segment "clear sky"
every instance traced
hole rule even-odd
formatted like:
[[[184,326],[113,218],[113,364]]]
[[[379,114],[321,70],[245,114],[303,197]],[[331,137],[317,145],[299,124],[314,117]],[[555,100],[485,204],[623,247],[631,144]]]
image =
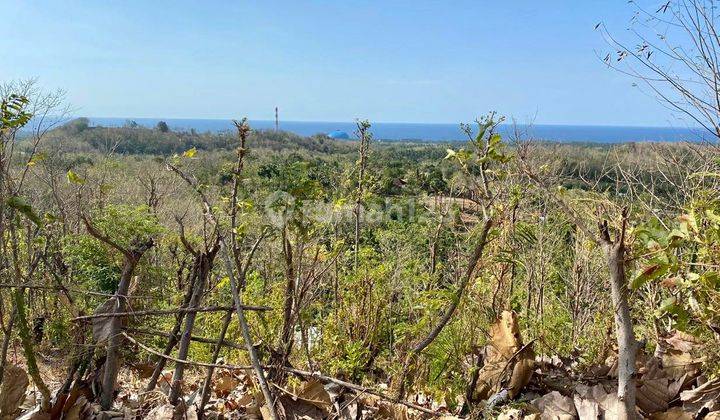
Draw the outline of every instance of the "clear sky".
[[[161,1],[155,0],[95,1],[59,1],[0,0],[0,81],[37,76],[44,87],[65,89],[79,115],[104,117],[227,118],[247,115],[252,119],[272,119],[274,106],[280,106],[281,118],[288,120],[348,121],[358,117],[380,122],[465,122],[491,109],[516,118],[521,122],[614,125],[683,125],[655,101],[632,86],[632,80],[605,67],[597,56],[608,47],[593,26],[602,19],[611,30],[624,31],[634,11],[625,0],[393,1]]]

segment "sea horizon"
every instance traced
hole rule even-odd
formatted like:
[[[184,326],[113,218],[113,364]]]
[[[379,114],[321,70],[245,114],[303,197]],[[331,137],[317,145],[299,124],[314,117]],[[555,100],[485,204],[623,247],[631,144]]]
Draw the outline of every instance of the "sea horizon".
[[[522,133],[524,137],[542,141],[607,143],[703,141],[708,135],[702,128],[691,128],[650,126],[590,125],[556,124],[502,124],[498,131],[505,136],[512,136],[515,131]],[[372,124],[371,130],[375,139],[390,141],[424,141],[435,142],[467,140],[467,135],[460,129],[460,124],[437,123],[377,122]],[[153,127],[160,121],[165,121],[171,129],[176,131],[221,132],[233,129],[232,121],[228,119],[156,118],[87,117],[92,126],[115,127],[123,126],[130,120],[144,127]],[[280,130],[291,132],[302,136],[309,136],[337,131],[345,132],[353,139],[356,126],[354,121],[281,121],[279,123]],[[252,128],[264,130],[275,128],[275,120],[248,120]]]

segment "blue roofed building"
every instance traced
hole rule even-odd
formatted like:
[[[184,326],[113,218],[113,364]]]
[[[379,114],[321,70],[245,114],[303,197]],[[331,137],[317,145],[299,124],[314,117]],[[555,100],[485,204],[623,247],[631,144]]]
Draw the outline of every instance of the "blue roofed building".
[[[348,133],[345,132],[340,130],[336,130],[327,134],[328,137],[334,139],[348,139],[350,138],[348,134]]]

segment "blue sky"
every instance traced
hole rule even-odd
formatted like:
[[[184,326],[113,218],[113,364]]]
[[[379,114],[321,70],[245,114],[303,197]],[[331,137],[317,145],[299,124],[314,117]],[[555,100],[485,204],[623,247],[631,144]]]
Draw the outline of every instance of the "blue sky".
[[[285,120],[347,121],[358,117],[380,122],[465,122],[491,109],[523,122],[612,125],[683,125],[654,100],[631,86],[632,80],[605,67],[595,54],[609,49],[593,25],[602,20],[620,34],[634,13],[625,0],[539,1],[216,1],[40,1],[0,0],[3,23],[0,28],[0,81],[38,76],[43,87],[63,88],[80,115],[110,117],[224,118],[246,115],[253,119],[272,119],[276,104]]]

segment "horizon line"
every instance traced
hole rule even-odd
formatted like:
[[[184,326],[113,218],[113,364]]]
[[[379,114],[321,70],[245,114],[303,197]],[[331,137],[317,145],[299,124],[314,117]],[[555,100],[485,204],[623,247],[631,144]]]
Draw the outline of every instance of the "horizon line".
[[[669,125],[662,126],[658,125],[624,125],[602,124],[582,124],[560,123],[515,123],[505,121],[499,125],[515,125],[529,127],[538,126],[579,127],[632,128],[648,128],[671,129],[694,130],[706,130],[701,126],[692,127],[686,126],[684,127]],[[225,121],[230,122],[238,118],[200,118],[178,117],[121,117],[99,116],[76,116],[68,119],[67,122],[77,118],[100,119],[111,119],[131,121],[132,120],[157,120],[170,121],[174,120],[195,121]],[[369,120],[371,124],[424,125],[450,125],[471,124],[475,121],[465,122],[417,122],[395,121],[377,121]],[[283,122],[288,123],[336,123],[343,124],[354,123],[356,119],[345,121],[319,120],[279,120],[281,127]],[[275,122],[273,119],[248,118],[248,121]]]

